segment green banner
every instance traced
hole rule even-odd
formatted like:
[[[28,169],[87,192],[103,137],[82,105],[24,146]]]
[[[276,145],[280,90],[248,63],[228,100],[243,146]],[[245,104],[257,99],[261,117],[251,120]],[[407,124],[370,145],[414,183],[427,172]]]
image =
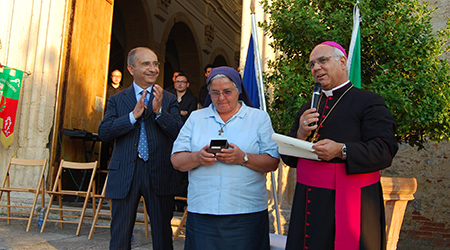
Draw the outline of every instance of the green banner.
[[[0,68],[0,123],[2,130],[0,136],[0,140],[5,147],[8,147],[13,141],[14,128],[15,124],[17,110],[21,87],[22,85],[23,71],[10,68],[5,66]]]

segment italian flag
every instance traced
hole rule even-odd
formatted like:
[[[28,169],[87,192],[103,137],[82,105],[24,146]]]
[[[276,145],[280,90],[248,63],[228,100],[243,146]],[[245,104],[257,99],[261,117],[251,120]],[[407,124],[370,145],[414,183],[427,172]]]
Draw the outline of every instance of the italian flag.
[[[0,140],[4,146],[4,147],[8,147],[13,141],[14,129],[18,104],[20,93],[22,83],[23,71],[18,70],[7,67],[0,67],[0,125],[1,127]]]
[[[352,84],[357,88],[361,88],[361,50],[360,27],[360,13],[358,5],[359,1],[358,0],[354,7],[353,16],[353,27],[352,34],[349,51],[349,55],[347,63],[349,70],[349,79]]]

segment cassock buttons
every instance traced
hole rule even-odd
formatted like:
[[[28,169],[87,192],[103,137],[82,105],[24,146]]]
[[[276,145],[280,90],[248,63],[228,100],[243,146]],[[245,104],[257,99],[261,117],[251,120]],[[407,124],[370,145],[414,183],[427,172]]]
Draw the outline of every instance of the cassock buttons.
[[[308,205],[310,202],[311,204],[311,200],[307,200]]]

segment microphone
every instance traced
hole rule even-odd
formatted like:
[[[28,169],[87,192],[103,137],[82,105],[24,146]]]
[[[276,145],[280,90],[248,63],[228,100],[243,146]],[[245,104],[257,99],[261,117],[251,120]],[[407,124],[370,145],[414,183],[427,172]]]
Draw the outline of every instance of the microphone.
[[[314,86],[314,90],[312,96],[311,104],[311,108],[315,108],[317,109],[319,99],[321,95],[321,91],[322,87],[321,83],[317,82],[316,82]],[[313,122],[308,125],[308,126],[312,126],[316,125],[316,122]]]

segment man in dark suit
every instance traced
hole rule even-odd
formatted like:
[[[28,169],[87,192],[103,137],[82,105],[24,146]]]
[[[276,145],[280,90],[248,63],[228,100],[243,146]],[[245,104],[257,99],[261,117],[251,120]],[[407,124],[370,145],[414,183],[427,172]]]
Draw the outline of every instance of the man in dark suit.
[[[99,136],[104,141],[114,140],[114,150],[108,167],[109,171],[108,183],[106,189],[106,197],[112,199],[112,213],[110,249],[131,249],[131,238],[140,197],[144,197],[151,224],[153,244],[153,249],[173,249],[172,240],[171,219],[173,215],[174,195],[179,192],[179,173],[171,166],[170,157],[173,142],[177,136],[182,123],[176,97],[155,84],[159,74],[159,64],[156,54],[148,48],[139,47],[129,51],[127,68],[134,79],[133,84],[118,94],[110,98],[105,116],[99,127]]]

